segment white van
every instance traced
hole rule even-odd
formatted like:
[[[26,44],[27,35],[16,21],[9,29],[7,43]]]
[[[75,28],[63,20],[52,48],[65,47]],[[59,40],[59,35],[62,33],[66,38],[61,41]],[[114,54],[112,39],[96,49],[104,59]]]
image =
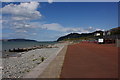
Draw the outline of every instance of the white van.
[[[104,43],[104,39],[103,38],[99,38],[101,39],[98,39],[98,43]]]

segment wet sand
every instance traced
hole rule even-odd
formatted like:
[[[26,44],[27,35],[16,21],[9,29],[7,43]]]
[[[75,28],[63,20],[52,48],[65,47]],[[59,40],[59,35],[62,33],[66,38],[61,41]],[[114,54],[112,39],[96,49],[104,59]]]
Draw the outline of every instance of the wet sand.
[[[77,44],[69,45],[68,48],[65,58],[63,66],[61,73],[60,78],[117,78],[118,76],[118,48],[113,45],[107,46],[109,45],[102,44],[86,43],[81,43]]]

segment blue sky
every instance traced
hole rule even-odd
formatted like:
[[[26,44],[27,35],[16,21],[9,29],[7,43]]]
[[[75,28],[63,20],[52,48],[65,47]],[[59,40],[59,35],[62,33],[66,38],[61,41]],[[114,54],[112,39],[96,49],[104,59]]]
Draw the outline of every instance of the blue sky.
[[[51,3],[43,2],[37,3],[39,2],[33,2],[19,3],[13,2],[15,3],[8,3],[6,2],[2,4],[2,21],[1,19],[2,25],[2,38],[23,38],[32,39],[40,41],[48,41],[55,40],[59,37],[67,34],[72,32],[83,33],[87,33],[92,32],[96,30],[108,30],[115,27],[118,27],[118,3],[116,2],[55,2]]]

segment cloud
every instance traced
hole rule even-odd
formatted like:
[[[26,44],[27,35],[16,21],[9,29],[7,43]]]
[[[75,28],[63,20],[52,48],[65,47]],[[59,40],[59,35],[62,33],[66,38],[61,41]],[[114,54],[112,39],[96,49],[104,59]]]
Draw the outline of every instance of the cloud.
[[[26,33],[28,31],[24,30],[17,30],[14,32],[21,33]]]
[[[48,0],[49,3],[53,3],[53,0]]]
[[[35,2],[24,2],[26,3],[15,4],[13,3],[6,5],[2,8],[0,8],[0,10],[2,13],[2,18],[0,22],[1,24],[2,22],[2,28],[5,29],[9,30],[10,32],[14,34],[14,36],[9,34],[7,35],[9,36],[18,37],[18,35],[21,37],[26,37],[24,36],[30,35],[29,32],[33,31],[31,34],[34,33],[34,30],[33,28],[35,28],[35,26],[29,22],[32,20],[36,20],[40,19],[42,15],[41,14],[38,10],[37,12],[37,9],[40,4],[41,3]]]
[[[96,30],[100,30],[102,29],[98,29],[91,27],[86,28],[78,27],[65,27],[57,23],[52,23],[50,24],[44,24],[40,26],[40,28],[48,30],[51,30],[56,31],[69,33],[73,32],[82,33],[87,33],[92,32]]]
[[[105,31],[105,29],[101,29],[97,28],[96,31],[101,31],[99,30],[104,31]]]
[[[14,2],[16,0],[0,0],[3,2]]]
[[[40,27],[43,29],[50,30],[59,31],[63,31],[63,28],[60,24],[56,23],[53,23],[49,24],[44,24]]]
[[[32,33],[32,35],[37,35],[37,33]]]
[[[42,16],[40,12],[38,11],[37,10],[37,9],[39,5],[39,3],[37,2],[31,2],[27,3],[20,3],[19,5],[15,4],[11,4],[7,5],[0,9],[2,9],[2,14],[6,14],[11,15],[13,20],[26,20],[37,19],[41,17]]]
[[[54,2],[119,2],[119,0],[54,0]],[[35,1],[46,2],[48,0],[0,0],[3,2],[22,2],[25,1],[23,2]]]
[[[10,34],[6,34],[2,36],[4,37],[21,38],[41,38],[41,40],[43,39],[47,39],[47,38],[51,40],[54,39],[55,39],[65,34],[76,32],[74,33],[87,33],[92,32],[96,30],[100,30],[101,29],[97,29],[93,27],[91,27],[85,28],[77,26],[69,27],[64,26],[58,23],[49,23],[49,25],[46,21],[46,23],[42,23],[38,20],[40,19],[42,15],[41,14],[37,9],[40,4],[37,2],[25,2],[27,3],[13,4],[13,3],[6,5],[2,8],[0,10],[2,10],[2,15],[3,13],[2,19],[0,19],[0,23],[2,23],[3,27],[3,32],[7,30],[9,32],[7,33],[12,33]],[[44,31],[44,35],[43,33]],[[46,35],[45,33],[46,31]],[[35,21],[32,21],[33,20]]]

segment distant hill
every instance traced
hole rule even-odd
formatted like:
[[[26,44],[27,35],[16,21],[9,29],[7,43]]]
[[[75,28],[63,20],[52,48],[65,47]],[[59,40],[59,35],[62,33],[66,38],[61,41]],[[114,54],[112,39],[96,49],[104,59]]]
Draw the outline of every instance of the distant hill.
[[[111,35],[116,35],[120,34],[120,27],[115,28],[111,29],[110,28]]]
[[[85,40],[86,39],[87,40],[87,39],[97,39],[97,38],[101,38],[104,37],[105,38],[106,37],[106,38],[115,38],[117,36],[117,37],[120,37],[120,27],[112,28],[113,29],[107,30],[107,31],[96,31],[91,33],[82,33],[82,34],[79,34],[79,33],[70,33],[70,34],[64,36],[62,36],[57,39],[57,41],[66,41],[66,40],[80,40],[80,39],[84,39]],[[101,36],[97,37],[97,36],[94,36],[96,33],[100,33]],[[102,34],[105,33],[105,35]],[[107,32],[107,33],[106,33]],[[105,36],[105,37],[104,37]]]
[[[31,41],[38,42],[36,40],[24,39],[4,39],[1,41]]]
[[[94,31],[96,32],[88,33],[81,33],[83,34],[75,33],[71,33],[67,35],[61,37],[56,40],[58,41],[69,40],[73,40],[87,38],[85,39],[90,38],[94,38],[94,34],[97,33],[103,33],[103,31]]]

